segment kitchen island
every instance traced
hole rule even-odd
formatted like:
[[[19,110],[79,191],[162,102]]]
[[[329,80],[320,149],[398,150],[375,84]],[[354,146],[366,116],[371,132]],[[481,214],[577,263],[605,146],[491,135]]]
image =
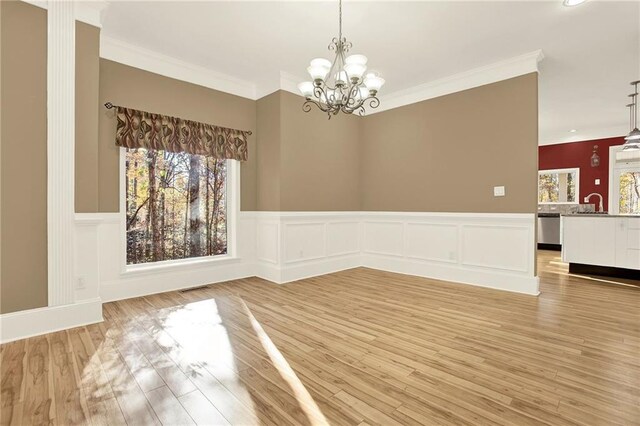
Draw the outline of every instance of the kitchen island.
[[[640,216],[601,214],[572,214],[562,215],[561,222],[562,248],[562,261],[569,263],[569,272],[574,273],[592,274],[636,279],[640,280]]]

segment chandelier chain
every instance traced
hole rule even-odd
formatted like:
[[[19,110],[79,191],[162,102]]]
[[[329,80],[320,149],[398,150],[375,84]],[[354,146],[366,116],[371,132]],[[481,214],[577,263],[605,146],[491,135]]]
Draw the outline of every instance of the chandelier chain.
[[[341,41],[342,39],[342,0],[339,0],[339,36],[338,40]]]

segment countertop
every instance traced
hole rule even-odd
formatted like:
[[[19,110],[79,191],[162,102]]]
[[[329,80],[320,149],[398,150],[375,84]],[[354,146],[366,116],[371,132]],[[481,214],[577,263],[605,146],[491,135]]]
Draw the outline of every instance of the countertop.
[[[640,219],[640,215],[626,215],[602,213],[572,213],[568,214],[562,214],[562,216],[573,217],[583,217],[616,218],[620,218],[618,217],[627,218],[635,218]]]

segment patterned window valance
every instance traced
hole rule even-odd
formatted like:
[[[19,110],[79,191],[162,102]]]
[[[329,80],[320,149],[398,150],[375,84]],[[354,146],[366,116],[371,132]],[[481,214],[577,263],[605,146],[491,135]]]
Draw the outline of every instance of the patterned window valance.
[[[127,148],[145,148],[202,155],[218,159],[233,159],[241,161],[247,160],[247,138],[252,132],[233,129],[137,110],[119,106],[115,106],[117,119],[116,145]]]

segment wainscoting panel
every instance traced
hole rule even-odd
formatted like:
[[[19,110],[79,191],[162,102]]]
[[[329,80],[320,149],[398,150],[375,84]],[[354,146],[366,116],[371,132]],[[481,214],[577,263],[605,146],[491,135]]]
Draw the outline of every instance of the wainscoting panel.
[[[412,258],[423,260],[450,263],[457,263],[458,255],[458,233],[459,227],[454,224],[423,223],[409,222],[406,226],[406,256]]]
[[[530,233],[528,227],[492,225],[462,225],[462,265],[518,272],[528,272],[528,259],[521,254],[527,253],[530,246],[534,243],[530,237]]]
[[[261,222],[257,223],[257,257],[259,261],[275,264],[279,264],[279,243],[280,239],[279,236],[280,230],[279,222],[269,221],[267,222]]]
[[[363,236],[364,242],[362,265],[371,268],[499,289],[534,295],[538,294],[538,279],[535,275],[535,214],[423,213],[364,212],[361,216],[364,226]]]
[[[403,222],[396,222],[370,221],[364,220],[364,253],[394,256],[399,256],[403,255],[404,235]]]
[[[357,221],[353,221],[349,222],[330,222],[326,224],[326,244],[327,256],[339,256],[359,254],[360,252],[360,223]]]
[[[321,222],[303,222],[299,223],[286,223],[284,226],[284,263],[290,263],[320,259],[326,256],[325,243],[325,223]]]
[[[257,229],[278,223],[279,237],[274,231],[258,233],[257,275],[273,282],[282,283],[360,266],[530,294],[538,294],[538,280],[534,273],[535,251],[534,227],[535,214],[404,213],[384,212],[255,212]],[[273,262],[273,256],[265,256],[263,246],[268,246],[273,254],[277,251],[282,254],[277,262]],[[279,251],[272,246],[277,244]]]

